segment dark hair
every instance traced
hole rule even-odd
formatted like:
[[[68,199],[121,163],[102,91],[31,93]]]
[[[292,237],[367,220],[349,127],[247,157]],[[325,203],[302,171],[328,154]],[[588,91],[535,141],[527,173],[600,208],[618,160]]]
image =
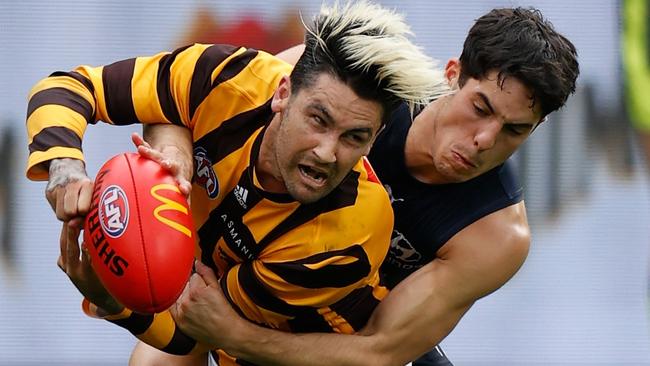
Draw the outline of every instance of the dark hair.
[[[545,20],[539,10],[530,8],[504,8],[493,10],[477,19],[466,38],[460,58],[461,72],[458,85],[462,87],[468,78],[482,79],[492,70],[498,71],[498,82],[501,87],[506,77],[514,77],[532,90],[532,105],[539,101],[543,117],[563,106],[569,95],[575,91],[575,85],[579,72],[576,49],[568,39],[557,32],[549,21]]]
[[[322,73],[329,74],[347,85],[361,98],[378,102],[383,107],[382,122],[386,123],[392,111],[403,101],[413,109],[415,105],[426,104],[432,99],[448,90],[443,74],[435,67],[435,63],[407,38],[411,32],[400,14],[367,1],[348,1],[343,7],[336,3],[331,7],[323,5],[320,12],[306,28],[305,50],[297,62],[290,76],[293,94],[312,85]]]
[[[318,47],[316,38],[308,33],[305,41],[306,49],[296,64],[290,76],[293,94],[304,88],[308,88],[314,84],[319,75],[325,73],[334,77],[349,86],[360,98],[378,102],[382,107],[382,125],[386,122],[387,118],[397,106],[400,99],[386,90],[387,80],[377,81],[377,66],[373,65],[364,71],[352,66],[350,61],[340,54],[341,46],[341,41],[339,37],[333,37],[328,39],[327,49],[333,54],[326,53],[323,48]]]

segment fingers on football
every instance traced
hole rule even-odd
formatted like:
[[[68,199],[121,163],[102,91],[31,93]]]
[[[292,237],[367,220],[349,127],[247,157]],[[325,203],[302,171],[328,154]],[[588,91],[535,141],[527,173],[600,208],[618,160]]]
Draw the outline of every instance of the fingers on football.
[[[62,221],[66,221],[67,218],[65,214],[64,201],[66,191],[63,187],[59,187],[53,191],[53,195],[55,196],[54,203],[56,218]]]
[[[132,141],[136,147],[138,152],[141,156],[154,161],[162,165],[162,157],[161,153],[157,150],[152,148],[150,144],[145,141],[139,134],[134,132],[131,137],[132,137]]]
[[[85,216],[89,212],[92,198],[93,190],[93,186],[94,186],[92,182],[88,180],[81,183],[81,185],[78,198],[77,209],[79,216]]]
[[[56,214],[57,211],[57,206],[56,208],[57,200],[57,191],[55,190],[46,190],[45,194],[46,198],[52,209]]]
[[[90,254],[88,250],[83,243],[81,246],[81,261],[85,271],[89,271],[89,270],[94,272],[94,270],[92,270],[92,263]]]
[[[208,285],[198,273],[195,273],[190,276],[189,283],[189,293],[190,299],[195,299],[195,295],[199,293],[199,291],[205,289]]]
[[[67,255],[66,257],[67,251],[67,242],[66,229],[65,224],[64,224],[61,231],[60,238],[60,253],[59,257],[57,261],[57,265],[66,273]]]
[[[154,161],[162,165],[163,158],[161,153],[157,150],[152,148],[150,144],[145,141],[139,134],[133,132],[132,136],[132,140],[136,147],[137,147],[137,151],[141,156]]]
[[[66,250],[67,256],[67,262],[69,267],[76,268],[78,267],[80,260],[80,251],[78,239],[79,235],[79,229],[72,228],[68,225],[64,223],[64,227],[66,230],[67,246]]]
[[[67,223],[63,223],[60,239],[60,255],[57,261],[57,265],[70,276],[78,265],[80,259],[78,254],[80,254],[78,241],[79,229],[71,228]]]
[[[175,303],[170,309],[173,318],[178,322],[179,318],[183,315],[183,302],[187,299],[188,299],[190,288],[190,282],[188,281],[185,286],[179,297],[176,301]]]
[[[70,183],[63,187],[59,187],[53,192],[56,196],[56,204],[55,212],[58,219],[65,222],[75,218],[85,216],[88,212],[90,207],[92,194],[93,184],[89,179],[84,179],[82,180]]]
[[[185,174],[183,174],[183,169],[178,162],[170,161],[166,161],[169,162],[169,166],[168,170],[173,174],[181,192],[183,194],[188,198],[191,192],[192,186],[189,180],[185,178]]]
[[[195,263],[196,272],[200,275],[204,282],[206,286],[218,287],[219,283],[216,275],[213,270],[204,264],[200,260],[196,260]]]
[[[181,192],[185,197],[189,197],[191,192],[192,186],[188,179],[185,178],[185,174],[183,174],[183,168],[179,162],[172,160],[165,160],[162,165],[173,174]]]
[[[183,167],[181,163],[176,160],[174,156],[167,156],[161,151],[154,149],[137,133],[132,133],[132,140],[136,147],[139,154],[146,158],[154,161],[161,165],[165,169],[169,171],[175,178],[182,194],[189,198],[192,186],[183,173]]]
[[[144,139],[141,135],[135,132],[131,134],[132,141],[136,147],[137,148],[141,147],[139,146],[144,146],[150,148],[150,146]]]
[[[179,188],[181,192],[184,196],[188,198],[188,202],[189,202],[189,198],[191,191],[192,187],[191,183],[187,180],[183,178],[177,178],[178,184],[179,184]]]

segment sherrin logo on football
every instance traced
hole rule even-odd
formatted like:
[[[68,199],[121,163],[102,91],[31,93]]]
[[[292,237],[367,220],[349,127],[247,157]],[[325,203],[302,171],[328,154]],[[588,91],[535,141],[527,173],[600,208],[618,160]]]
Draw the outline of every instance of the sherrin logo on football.
[[[116,238],[120,237],[125,232],[129,219],[129,212],[128,199],[123,189],[117,185],[111,185],[105,188],[101,196],[98,209],[99,213],[100,223],[105,232],[109,237]]]

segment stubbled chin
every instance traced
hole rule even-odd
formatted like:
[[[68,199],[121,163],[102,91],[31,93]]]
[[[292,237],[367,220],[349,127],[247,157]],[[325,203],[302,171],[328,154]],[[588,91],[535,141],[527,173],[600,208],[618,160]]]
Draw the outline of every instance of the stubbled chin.
[[[321,199],[326,196],[326,193],[323,193],[319,190],[318,192],[310,190],[304,190],[301,192],[295,192],[292,195],[297,201],[303,204],[307,204],[315,202]]]
[[[440,170],[447,184],[462,183],[474,178],[474,172],[461,172],[456,170],[451,166],[445,166],[445,168]]]

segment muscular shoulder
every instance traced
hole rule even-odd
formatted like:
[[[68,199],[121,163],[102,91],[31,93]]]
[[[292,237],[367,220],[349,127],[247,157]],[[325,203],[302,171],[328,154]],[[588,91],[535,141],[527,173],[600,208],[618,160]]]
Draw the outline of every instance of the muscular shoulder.
[[[484,296],[497,289],[510,279],[518,270],[524,262],[527,256],[530,244],[530,232],[526,218],[524,201],[522,201],[494,212],[469,225],[449,240],[438,252],[438,256],[441,260],[453,263],[464,273],[475,278],[482,278],[476,283],[482,285],[477,289],[479,296]]]
[[[496,211],[472,223],[459,232],[443,245],[437,254],[443,257],[451,250],[455,247],[465,246],[478,247],[482,247],[486,250],[491,251],[502,249],[507,249],[511,247],[528,246],[530,242],[530,232],[526,215],[524,202],[522,201]]]

